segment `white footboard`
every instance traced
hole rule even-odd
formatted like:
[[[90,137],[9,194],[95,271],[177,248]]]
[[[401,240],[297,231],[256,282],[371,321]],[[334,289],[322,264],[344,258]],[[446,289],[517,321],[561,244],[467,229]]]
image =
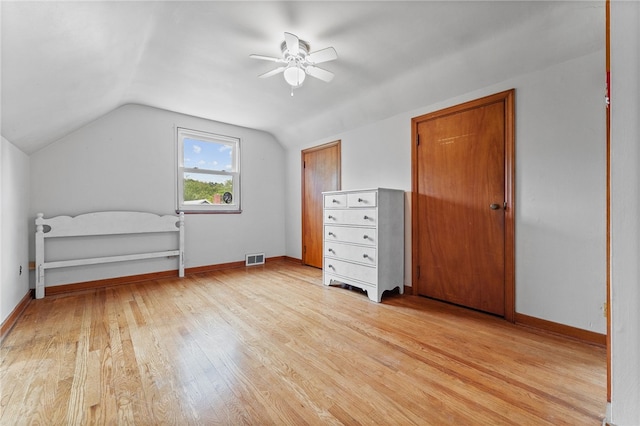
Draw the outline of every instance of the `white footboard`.
[[[43,298],[45,294],[45,273],[47,269],[116,262],[165,257],[178,257],[179,276],[184,278],[184,213],[180,212],[179,216],[168,215],[162,216],[151,213],[139,212],[113,211],[115,212],[94,212],[73,217],[67,216],[61,216],[45,219],[43,213],[39,213],[35,221],[36,227],[35,241],[36,255],[36,298]],[[163,233],[166,232],[179,232],[179,243],[177,249],[113,256],[86,258],[47,262],[45,258],[45,238],[54,238],[129,234],[152,233]]]

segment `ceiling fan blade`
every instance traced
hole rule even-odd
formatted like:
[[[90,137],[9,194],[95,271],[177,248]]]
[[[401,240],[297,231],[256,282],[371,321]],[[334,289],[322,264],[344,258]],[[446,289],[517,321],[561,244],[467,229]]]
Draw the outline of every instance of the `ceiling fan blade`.
[[[296,56],[298,55],[299,51],[299,40],[297,36],[293,34],[286,32],[284,34],[285,38],[285,42],[287,47],[287,49],[291,55]]]
[[[332,46],[312,53],[307,56],[308,61],[315,64],[336,60],[338,58],[336,50]]]
[[[279,67],[275,69],[265,73],[258,76],[260,78],[265,78],[270,77],[279,73],[283,72],[286,68],[287,67]]]
[[[275,62],[286,62],[281,58],[279,58],[268,56],[253,54],[252,54],[248,56],[253,59],[265,60]]]
[[[307,66],[306,69],[307,74],[326,82],[330,82],[334,77],[334,75],[332,72],[313,66]]]

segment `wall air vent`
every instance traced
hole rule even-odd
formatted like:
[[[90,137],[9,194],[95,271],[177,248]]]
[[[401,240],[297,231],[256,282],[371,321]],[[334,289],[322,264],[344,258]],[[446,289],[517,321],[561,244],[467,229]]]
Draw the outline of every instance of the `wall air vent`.
[[[245,266],[250,266],[264,264],[265,262],[265,257],[264,253],[259,253],[255,254],[248,254],[246,255],[246,259]]]

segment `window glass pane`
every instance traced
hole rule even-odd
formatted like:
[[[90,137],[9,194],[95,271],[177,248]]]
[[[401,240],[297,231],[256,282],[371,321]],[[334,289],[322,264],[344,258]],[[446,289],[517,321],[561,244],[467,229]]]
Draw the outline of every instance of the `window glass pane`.
[[[209,170],[232,172],[236,170],[234,154],[234,145],[230,143],[206,141],[185,137],[183,150],[184,154],[184,168],[195,168]]]
[[[201,174],[199,173],[184,173],[184,205],[228,205],[236,204],[234,198],[234,191],[233,176],[227,175]]]
[[[177,210],[189,212],[214,212],[241,213],[240,178],[240,139],[238,138],[177,127],[177,181]]]

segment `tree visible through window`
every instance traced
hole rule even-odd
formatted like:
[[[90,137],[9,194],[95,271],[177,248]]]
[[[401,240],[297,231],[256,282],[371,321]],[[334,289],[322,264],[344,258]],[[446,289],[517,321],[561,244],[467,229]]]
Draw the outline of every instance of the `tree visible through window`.
[[[178,128],[177,136],[178,144],[178,210],[183,211],[240,212],[240,142],[238,138],[218,135],[181,128]]]

